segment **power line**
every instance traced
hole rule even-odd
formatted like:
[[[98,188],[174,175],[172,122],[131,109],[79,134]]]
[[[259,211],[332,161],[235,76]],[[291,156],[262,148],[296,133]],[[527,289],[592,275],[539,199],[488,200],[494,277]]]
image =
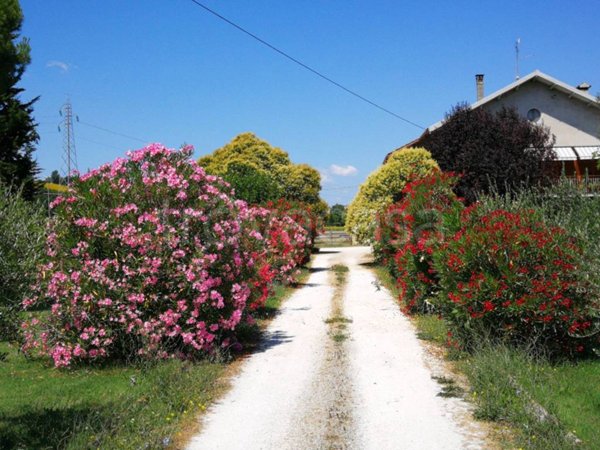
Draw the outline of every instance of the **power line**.
[[[79,136],[78,139],[84,141],[103,147],[121,151],[124,149],[114,146],[106,144],[92,140]]]
[[[52,115],[35,115],[34,118],[37,122],[38,119],[55,119],[58,117],[54,114]]]
[[[361,186],[359,185],[352,185],[350,186],[344,186],[325,188],[320,189],[323,191],[340,190],[344,190],[351,189]]]
[[[89,123],[83,121],[79,121],[79,123],[102,131],[116,135],[133,140],[144,143],[145,144],[149,142],[150,141],[146,140],[128,135],[118,132],[102,127]]]
[[[403,117],[376,103],[337,82],[283,51],[276,47],[230,20],[198,1],[196,0],[191,0],[191,2],[232,26],[242,32],[279,54],[337,87],[378,109],[392,116],[420,129],[424,129],[426,128]]]

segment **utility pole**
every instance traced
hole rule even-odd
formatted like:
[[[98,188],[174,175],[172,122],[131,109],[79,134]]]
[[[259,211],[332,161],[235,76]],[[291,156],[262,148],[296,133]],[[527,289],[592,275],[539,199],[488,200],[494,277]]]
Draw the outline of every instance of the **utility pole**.
[[[67,100],[59,112],[63,120],[59,126],[59,131],[62,131],[63,135],[63,153],[62,157],[64,165],[63,168],[63,172],[69,185],[71,177],[71,172],[78,169],[77,158],[74,136],[73,125],[73,115],[72,106],[69,99]],[[77,121],[79,117],[75,116]]]

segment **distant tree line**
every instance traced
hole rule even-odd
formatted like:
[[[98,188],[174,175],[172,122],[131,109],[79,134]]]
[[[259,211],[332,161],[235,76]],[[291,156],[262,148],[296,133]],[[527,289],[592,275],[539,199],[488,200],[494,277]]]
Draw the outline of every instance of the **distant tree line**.
[[[53,170],[50,176],[49,176],[43,180],[46,183],[52,183],[62,185],[66,185],[67,183],[67,178],[60,175],[60,174],[57,170]]]
[[[334,204],[330,209],[328,215],[326,219],[326,225],[331,226],[343,226],[345,225],[347,210],[346,206],[339,204]]]

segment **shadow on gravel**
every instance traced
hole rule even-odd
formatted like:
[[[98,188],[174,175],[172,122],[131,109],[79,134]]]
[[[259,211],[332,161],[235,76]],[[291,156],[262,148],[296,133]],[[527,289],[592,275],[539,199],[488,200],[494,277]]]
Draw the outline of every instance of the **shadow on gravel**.
[[[317,253],[320,254],[336,254],[341,252],[338,250],[321,250]]]
[[[304,287],[314,287],[322,285],[318,283],[295,283],[297,284],[293,287],[296,289]]]
[[[290,342],[292,341],[292,337],[288,333],[284,331],[276,331],[274,332],[265,332],[263,335],[263,339],[261,343],[255,348],[254,352],[257,353],[263,352],[278,345]]]
[[[309,273],[315,273],[324,271],[328,271],[329,269],[330,268],[322,267],[311,267],[307,270],[309,270]]]
[[[291,308],[286,308],[287,310],[292,311],[306,311],[311,309],[311,308],[307,306],[308,307]]]
[[[438,397],[449,398],[460,398],[464,395],[464,390],[459,386],[456,383],[453,379],[445,377],[435,376],[431,377],[441,385],[441,391],[437,395]]]
[[[376,267],[379,265],[375,262],[373,261],[370,261],[366,262],[362,262],[358,264],[361,266],[367,267],[369,268]]]

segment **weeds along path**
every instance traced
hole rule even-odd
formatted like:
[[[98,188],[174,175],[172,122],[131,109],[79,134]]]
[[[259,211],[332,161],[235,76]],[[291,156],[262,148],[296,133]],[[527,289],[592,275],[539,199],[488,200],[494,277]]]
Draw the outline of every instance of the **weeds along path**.
[[[322,359],[318,371],[314,374],[309,396],[305,396],[305,400],[295,412],[298,422],[290,437],[289,443],[295,448],[336,450],[356,447],[354,416],[354,387],[350,376],[347,345],[347,328],[349,320],[344,316],[343,297],[349,268],[339,262],[339,257],[330,258],[331,267],[329,274],[329,281],[334,287],[333,295],[330,302],[329,316],[324,320],[328,327],[327,337],[321,343],[323,350]]]
[[[189,442],[188,449],[266,449],[270,450],[301,449],[464,449],[489,448],[484,442],[485,433],[470,419],[468,407],[461,399],[440,397],[443,388],[432,377],[442,377],[443,372],[422,348],[409,321],[403,316],[391,295],[377,284],[374,274],[364,264],[369,258],[369,247],[347,247],[324,250],[315,257],[311,275],[305,286],[288,299],[269,327],[262,347],[245,361],[239,374],[233,378],[231,390],[207,412],[202,422],[202,431]]]

